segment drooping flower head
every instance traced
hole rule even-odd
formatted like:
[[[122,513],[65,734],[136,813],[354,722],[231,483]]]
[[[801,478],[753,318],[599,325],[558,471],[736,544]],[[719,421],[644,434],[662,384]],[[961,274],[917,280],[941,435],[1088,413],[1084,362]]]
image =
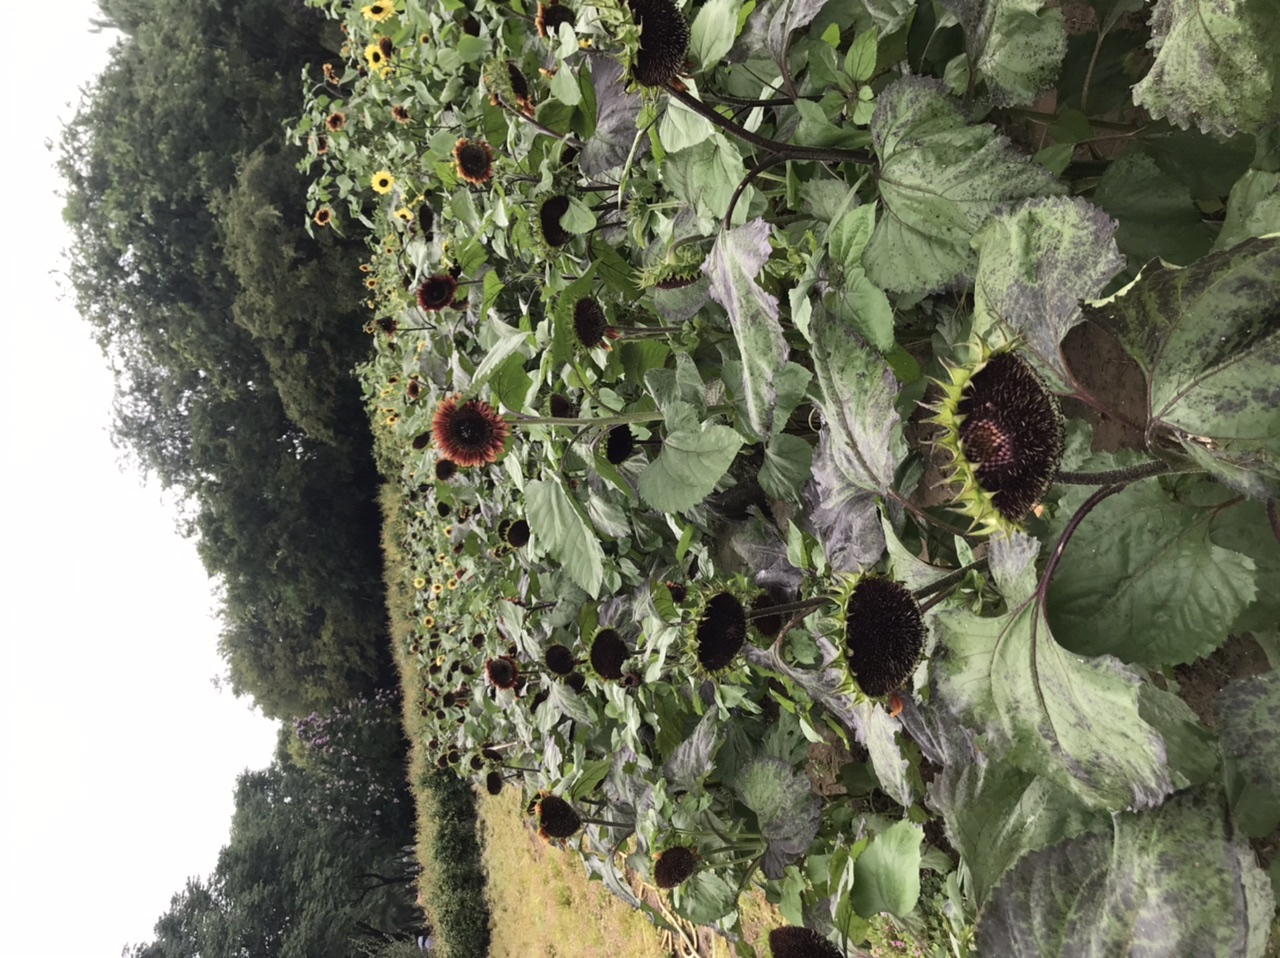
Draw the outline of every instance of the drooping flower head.
[[[614,681],[620,680],[623,676],[622,666],[629,654],[625,643],[617,631],[611,628],[604,628],[599,631],[592,642],[590,652],[590,662],[597,675],[604,679]]]
[[[416,299],[420,308],[427,312],[435,312],[445,309],[453,303],[458,286],[456,278],[449,274],[443,273],[427,277],[419,286],[416,292]]]
[[[437,480],[447,482],[456,474],[458,467],[456,463],[449,459],[441,459],[436,462],[434,470],[435,474]],[[441,505],[448,505],[443,503]]]
[[[509,424],[485,402],[473,399],[459,404],[460,396],[456,395],[442,400],[433,417],[432,432],[442,457],[464,467],[478,466],[495,461],[501,453],[509,433]]]
[[[553,393],[550,398],[549,403],[550,414],[554,417],[561,418],[574,418],[577,414],[577,407],[573,403],[560,393]]]
[[[582,826],[581,818],[574,808],[565,800],[557,796],[548,794],[543,796],[537,804],[536,809],[540,825],[539,834],[544,840],[565,839],[572,837]]]
[[[643,86],[662,86],[675,79],[684,66],[690,40],[690,29],[682,13],[671,0],[627,0],[634,20],[641,29],[639,49],[632,66],[632,78]]]
[[[856,580],[844,605],[845,631],[845,653],[850,671],[864,693],[873,697],[888,695],[903,685],[914,671],[925,644],[926,630],[919,605],[909,589],[894,580],[880,576],[866,575]]]
[[[665,889],[675,888],[693,875],[697,868],[698,856],[690,847],[675,845],[659,853],[655,859],[653,871],[655,882],[658,888]]]
[[[481,186],[489,182],[493,174],[493,152],[487,141],[461,138],[456,143],[453,152],[456,170],[460,178],[474,185]]]
[[[769,934],[769,946],[774,958],[843,958],[840,950],[816,931],[802,927],[789,926],[773,929]]]
[[[1047,492],[1057,475],[1065,440],[1065,429],[1059,401],[1032,367],[1014,352],[1000,351],[984,358],[972,367],[953,367],[949,383],[942,384],[944,395],[933,420],[946,430],[939,443],[950,454],[949,479],[959,487],[956,502],[959,508],[973,519],[976,530],[986,533],[1014,530]]]
[[[401,104],[393,105],[391,112],[394,119],[399,123],[404,124],[410,122],[411,118],[407,108]]]
[[[606,459],[610,464],[619,465],[632,455],[635,449],[635,438],[628,424],[622,424],[611,428],[605,436],[604,442]]]
[[[486,777],[486,789],[489,795],[495,796],[501,793],[504,782],[502,774],[495,770],[488,773]]]
[[[559,26],[563,23],[568,23],[572,28],[575,19],[573,11],[553,0],[546,3],[539,1],[535,21],[535,26],[540,37],[547,38],[553,38],[557,35]]]
[[[715,595],[707,602],[695,632],[696,653],[699,664],[709,672],[719,671],[727,667],[742,648],[747,636],[747,620],[745,610],[740,600],[730,592],[722,592]]]

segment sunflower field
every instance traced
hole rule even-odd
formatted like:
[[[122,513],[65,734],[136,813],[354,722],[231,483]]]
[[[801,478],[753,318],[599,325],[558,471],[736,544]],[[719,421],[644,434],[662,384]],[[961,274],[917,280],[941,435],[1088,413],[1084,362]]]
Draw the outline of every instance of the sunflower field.
[[[361,372],[381,469],[401,487],[413,625],[403,642],[416,671],[406,689],[428,759],[492,791],[521,790],[531,823],[625,901],[662,921],[631,879],[655,888],[674,914],[739,942],[739,896],[760,887],[791,924],[771,936],[772,955],[1260,956],[1273,953],[1280,810],[1280,216],[1280,23],[1263,0],[1063,0],[773,0],[397,1],[323,7],[343,25],[346,55],[307,73],[305,110],[291,135],[308,149],[310,227],[369,237],[364,274],[374,355]]]

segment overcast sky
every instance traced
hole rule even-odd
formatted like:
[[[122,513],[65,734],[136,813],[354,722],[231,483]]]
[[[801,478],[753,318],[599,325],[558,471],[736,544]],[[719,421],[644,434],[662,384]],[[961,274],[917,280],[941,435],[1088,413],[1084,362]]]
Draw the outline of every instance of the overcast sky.
[[[101,70],[112,38],[89,32],[94,2],[66,0],[55,16],[57,42],[16,42],[9,56],[10,95],[0,165],[6,188],[0,261],[4,304],[0,332],[0,390],[4,453],[0,473],[4,507],[0,584],[4,629],[0,675],[0,858],[3,862],[0,914],[6,951],[17,956],[117,956],[125,944],[150,939],[152,925],[188,876],[209,874],[228,835],[234,779],[241,770],[266,766],[274,746],[275,726],[211,681],[222,674],[213,591],[191,543],[175,533],[174,511],[158,489],[121,470],[108,434],[113,383],[105,361],[69,299],[59,300],[57,277],[68,240],[60,218],[59,181],[45,140],[57,141],[60,121],[71,117],[79,89]]]

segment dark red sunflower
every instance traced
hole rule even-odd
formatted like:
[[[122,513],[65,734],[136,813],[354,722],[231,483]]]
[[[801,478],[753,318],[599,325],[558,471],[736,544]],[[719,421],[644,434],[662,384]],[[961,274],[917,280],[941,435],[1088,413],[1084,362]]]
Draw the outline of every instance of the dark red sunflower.
[[[572,27],[575,19],[573,11],[567,7],[561,5],[555,0],[550,0],[550,3],[539,2],[535,19],[535,25],[538,33],[542,38],[556,37],[560,24],[567,23]]]
[[[644,86],[662,86],[674,79],[684,67],[690,39],[689,25],[672,0],[629,0],[628,4],[635,22],[641,29],[639,48],[632,67],[632,78]]]
[[[440,311],[451,305],[454,301],[458,285],[456,278],[449,274],[443,273],[427,277],[419,286],[416,293],[417,302],[421,309],[428,312]]]
[[[803,927],[788,926],[773,929],[769,934],[769,947],[774,958],[841,958],[842,952],[816,931]]]
[[[606,461],[614,465],[619,465],[632,455],[635,449],[636,441],[629,425],[623,424],[611,428],[606,435],[604,441]]]
[[[714,596],[708,601],[696,630],[697,657],[700,664],[709,672],[719,671],[727,667],[742,648],[747,635],[747,622],[745,609],[736,596],[726,591]]]
[[[463,467],[478,466],[495,461],[501,453],[510,431],[508,423],[485,402],[475,399],[459,404],[460,396],[456,395],[442,400],[433,417],[432,430],[441,456]]]
[[[575,303],[573,311],[573,322],[576,339],[586,348],[607,345],[606,338],[616,338],[616,332],[609,326],[604,309],[597,300],[591,297],[582,297]]]
[[[564,676],[572,673],[575,665],[575,659],[570,649],[562,644],[554,644],[547,647],[544,658],[547,668],[556,674]]]
[[[568,196],[557,194],[545,199],[539,207],[538,217],[542,235],[549,246],[558,247],[565,245],[572,239],[572,235],[560,224],[560,219],[569,209],[570,201]]]
[[[485,671],[490,681],[495,687],[503,689],[513,689],[519,684],[520,674],[518,665],[514,658],[507,656],[502,656],[497,658],[487,660],[485,664]]]
[[[614,681],[620,680],[623,676],[622,666],[629,654],[626,645],[617,631],[611,628],[604,628],[597,633],[592,643],[590,651],[590,661],[593,668],[601,678]]]
[[[675,888],[693,875],[697,868],[698,856],[692,849],[684,846],[673,846],[660,853],[654,861],[654,876],[657,887],[664,889]]]
[[[411,117],[407,109],[404,105],[397,105],[393,106],[391,112],[394,119],[398,122],[404,124],[410,122]]]
[[[456,142],[453,154],[457,173],[461,179],[474,185],[481,186],[489,182],[493,175],[493,152],[487,141],[461,138]]]
[[[582,824],[581,817],[567,801],[555,795],[544,795],[538,803],[536,809],[540,824],[539,835],[546,840],[569,838],[579,830]]]
[[[863,576],[853,589],[845,605],[845,650],[851,671],[864,693],[876,697],[889,694],[904,684],[914,671],[925,643],[926,629],[919,605],[909,589],[894,580],[880,576]]]
[[[326,118],[325,124],[327,129],[331,132],[338,132],[344,129],[346,121],[346,115],[340,111],[335,111]]]

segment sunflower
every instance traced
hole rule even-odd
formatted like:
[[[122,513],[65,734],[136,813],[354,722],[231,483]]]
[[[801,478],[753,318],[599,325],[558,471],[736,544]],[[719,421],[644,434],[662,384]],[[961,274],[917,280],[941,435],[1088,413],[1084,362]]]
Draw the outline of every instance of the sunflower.
[[[804,927],[788,926],[773,929],[769,934],[769,947],[774,958],[842,958],[842,952],[816,931]]]
[[[456,473],[458,468],[458,464],[449,459],[439,459],[435,465],[435,475],[437,480],[448,482]],[[447,503],[441,503],[442,506],[447,506]],[[441,515],[447,515],[447,512]]]
[[[391,38],[387,36],[379,36],[376,41],[380,52],[389,60],[392,56],[395,49],[394,44]]]
[[[361,8],[361,12],[366,19],[375,22],[382,22],[394,15],[395,10],[392,5],[387,3],[376,2]]]
[[[343,130],[347,119],[345,114],[339,111],[335,111],[328,116],[325,121],[326,128],[331,132],[339,132]]]
[[[341,79],[333,63],[325,63],[322,69],[326,82],[333,86],[340,85]]]
[[[570,649],[562,644],[549,645],[544,654],[544,661],[548,669],[557,675],[566,676],[572,673],[575,665],[575,659]]]
[[[631,456],[635,449],[635,438],[628,424],[621,424],[610,429],[604,436],[605,458],[610,464],[619,465]]]
[[[623,677],[622,666],[629,654],[626,645],[617,631],[611,628],[604,628],[597,633],[591,645],[590,654],[590,661],[593,668],[602,679],[617,681]]]
[[[419,286],[416,293],[417,302],[421,309],[427,312],[441,311],[452,304],[458,287],[457,279],[446,273],[429,276]]]
[[[311,141],[316,155],[324,155],[328,153],[329,147],[329,142],[328,137],[321,135],[316,137]]]
[[[508,655],[486,660],[485,667],[486,674],[491,684],[501,689],[513,689],[519,684],[520,674],[518,665],[515,659]]]
[[[574,418],[577,414],[577,406],[560,393],[553,393],[550,398],[549,403],[549,408],[551,416],[558,418]]]
[[[535,26],[540,37],[547,38],[557,37],[559,25],[566,23],[573,27],[575,18],[573,11],[553,0],[548,3],[539,2],[535,19]]]
[[[378,43],[373,43],[366,46],[365,53],[365,57],[372,69],[383,71],[387,69],[386,56],[381,49]]]
[[[395,182],[394,178],[390,172],[385,170],[381,170],[374,173],[370,182],[371,188],[376,192],[380,194],[386,194],[390,192]]]
[[[504,534],[504,538],[508,544],[514,548],[521,548],[529,542],[531,537],[531,531],[528,522],[522,518],[511,523]]]
[[[510,430],[508,423],[485,402],[478,400],[470,400],[460,404],[460,394],[442,400],[433,417],[432,429],[442,458],[450,460],[461,466],[478,466],[495,461],[501,453]]]
[[[588,349],[598,346],[608,346],[605,340],[611,331],[603,307],[593,297],[581,297],[573,306],[573,323],[575,335],[579,342]]]
[[[657,887],[663,889],[675,888],[693,875],[697,868],[698,856],[690,847],[675,845],[659,853],[654,862],[653,874]]]
[[[412,222],[414,218],[413,212],[408,207],[401,207],[395,211],[394,216],[404,222]]]
[[[972,519],[976,530],[985,533],[1014,530],[1047,492],[1057,475],[1065,440],[1065,427],[1058,399],[1026,361],[1012,352],[1004,351],[985,356],[971,367],[952,367],[949,382],[942,384],[944,395],[933,421],[946,431],[938,443],[952,456],[948,478],[958,486],[957,506]]]
[[[572,235],[561,225],[560,220],[569,209],[570,201],[566,195],[557,194],[549,197],[542,202],[539,208],[538,215],[539,224],[543,238],[549,246],[557,248],[566,244],[572,239]]]
[[[500,794],[502,790],[504,782],[502,775],[497,771],[490,771],[486,777],[486,790],[490,795],[495,796]]]
[[[690,38],[689,26],[683,15],[671,0],[628,0],[634,21],[641,29],[639,48],[632,65],[632,78],[643,86],[663,86],[674,79],[684,66]]]
[[[493,171],[493,155],[491,147],[485,140],[474,141],[461,138],[456,142],[453,154],[458,176],[465,181],[478,186],[484,185],[492,179]]]
[[[398,104],[393,106],[391,112],[393,117],[398,123],[405,124],[410,122],[411,117],[406,107]]]
[[[314,215],[313,219],[316,225],[323,227],[328,226],[332,219],[332,212],[330,208],[326,207],[321,207]]]
[[[712,597],[707,603],[696,628],[695,637],[697,658],[700,665],[709,672],[720,671],[727,667],[742,648],[747,634],[747,623],[746,612],[740,600],[730,592],[721,592]]]
[[[868,575],[857,579],[844,604],[845,653],[850,672],[866,695],[876,697],[892,694],[909,679],[918,662],[925,643],[926,631],[920,607],[909,589],[890,578]]]
[[[548,794],[542,796],[535,807],[539,821],[539,835],[546,840],[569,838],[581,828],[582,822],[581,817],[568,802],[557,796]]]

